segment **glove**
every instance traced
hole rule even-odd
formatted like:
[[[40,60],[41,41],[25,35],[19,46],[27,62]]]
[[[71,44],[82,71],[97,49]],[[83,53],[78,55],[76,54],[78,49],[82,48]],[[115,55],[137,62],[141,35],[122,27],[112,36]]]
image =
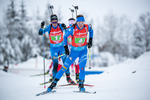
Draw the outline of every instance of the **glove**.
[[[60,25],[65,29],[67,29],[66,25],[63,23]]]
[[[43,28],[45,24],[45,22],[43,20],[41,23],[41,28]]]
[[[88,48],[91,48],[92,46],[92,38],[89,38]]]
[[[68,55],[69,55],[69,52],[68,45],[66,45],[64,46],[65,50],[65,54]]]

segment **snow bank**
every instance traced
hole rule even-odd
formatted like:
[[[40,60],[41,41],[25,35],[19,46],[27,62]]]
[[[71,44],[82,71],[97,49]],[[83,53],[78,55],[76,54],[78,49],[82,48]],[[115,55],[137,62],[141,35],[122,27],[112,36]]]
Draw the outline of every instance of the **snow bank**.
[[[149,63],[150,56],[150,52],[148,52],[146,53],[137,59],[135,60],[129,60],[121,64],[115,65],[108,68],[103,74],[96,77],[98,79],[96,83],[96,86],[98,86],[97,91],[101,91],[101,93],[99,93],[103,96],[110,96],[106,99],[102,99],[105,100],[107,100],[113,98],[113,100],[150,100],[150,94],[149,96],[150,90],[150,61]]]
[[[96,91],[97,93],[93,95],[90,94],[74,93],[71,91],[78,90],[77,86],[63,87],[57,87],[56,92],[57,93],[36,97],[35,94],[40,92],[44,90],[43,86],[40,86],[39,83],[43,82],[43,76],[37,77],[29,77],[29,74],[31,70],[27,70],[27,65],[29,68],[33,67],[30,61],[25,62],[27,63],[22,63],[22,65],[19,64],[17,67],[22,66],[21,70],[16,68],[20,73],[17,74],[7,73],[0,71],[0,78],[1,82],[0,89],[1,94],[0,95],[0,100],[45,100],[49,99],[54,100],[61,100],[59,99],[72,100],[150,100],[150,94],[149,96],[150,90],[150,61],[149,63],[150,56],[150,52],[148,52],[135,60],[129,60],[121,64],[115,65],[105,68],[105,70],[103,74],[97,75],[87,75],[86,78],[85,83],[95,85],[95,87],[86,87],[86,90],[91,91]],[[66,81],[66,77],[63,76],[60,80],[58,84],[63,84],[67,83]],[[99,68],[94,68],[94,70],[102,70]],[[50,78],[46,76],[46,81]],[[32,68],[32,72],[35,73],[35,69],[33,70]],[[23,71],[23,66],[25,67]],[[73,75],[72,77],[74,79],[75,79]],[[50,84],[46,85],[48,87],[49,85]],[[24,73],[24,75],[21,74]],[[35,60],[34,58],[33,61]]]

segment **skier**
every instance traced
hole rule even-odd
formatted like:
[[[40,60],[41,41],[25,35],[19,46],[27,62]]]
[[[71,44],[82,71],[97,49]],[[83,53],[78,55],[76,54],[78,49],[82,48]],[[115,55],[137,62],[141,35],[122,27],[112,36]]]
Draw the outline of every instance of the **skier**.
[[[62,77],[63,73],[67,71],[67,70],[70,66],[75,60],[78,56],[79,58],[79,65],[80,69],[79,80],[79,91],[83,92],[85,91],[84,84],[83,84],[85,80],[85,67],[87,60],[87,47],[89,48],[93,47],[92,46],[93,30],[90,25],[84,24],[84,20],[85,22],[83,15],[78,15],[76,20],[77,22],[76,24],[69,28],[68,32],[65,34],[64,39],[65,47],[64,45],[65,49],[65,53],[68,55],[63,65],[63,66],[56,75],[55,78],[51,84],[47,89],[47,92],[51,92],[53,88],[54,88],[61,77]],[[69,54],[68,46],[67,45],[67,37],[71,34],[72,36],[72,40],[71,53]],[[87,34],[89,30],[89,41],[87,44]]]
[[[75,66],[76,82],[79,83],[79,56],[72,65],[71,63],[71,69],[73,70],[73,66]],[[68,47],[70,52],[71,48],[72,42],[72,37],[73,36],[69,35],[67,41]],[[67,21],[69,21],[69,26],[67,28],[69,29],[74,23],[75,25],[75,19],[73,18],[71,18]],[[73,72],[74,72],[75,71],[73,71]]]
[[[41,22],[41,28],[39,30],[39,35],[41,35],[47,32],[48,32],[49,36],[50,44],[50,50],[52,58],[53,64],[53,72],[52,70],[53,76],[49,81],[53,81],[53,79],[54,79],[57,72],[58,64],[58,56],[63,55],[61,54],[65,54],[65,50],[63,46],[64,46],[63,35],[63,31],[67,31],[65,30],[67,29],[65,24],[61,23],[63,24],[58,23],[58,19],[57,15],[53,14],[52,16],[51,14],[50,21],[51,19],[51,24],[47,26],[43,29],[45,22],[43,22],[45,21]],[[70,75],[69,68],[66,72],[67,83],[68,82],[72,84],[76,83],[70,78]],[[63,62],[65,61],[66,57],[66,55],[62,56],[61,57]]]

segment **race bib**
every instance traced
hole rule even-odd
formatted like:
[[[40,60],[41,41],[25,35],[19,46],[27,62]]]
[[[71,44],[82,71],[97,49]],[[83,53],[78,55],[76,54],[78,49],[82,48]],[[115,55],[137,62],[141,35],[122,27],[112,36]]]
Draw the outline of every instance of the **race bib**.
[[[52,41],[56,41],[61,40],[61,35],[57,35],[59,36],[51,36]]]
[[[70,38],[68,38],[68,42],[72,42],[72,39]]]
[[[75,38],[75,43],[84,43],[85,42],[85,38]]]

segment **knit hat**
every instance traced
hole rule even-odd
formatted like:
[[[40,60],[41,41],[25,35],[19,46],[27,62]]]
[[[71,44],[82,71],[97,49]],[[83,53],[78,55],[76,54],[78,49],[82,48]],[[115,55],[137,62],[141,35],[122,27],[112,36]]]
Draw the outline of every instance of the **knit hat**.
[[[75,22],[75,19],[73,18],[69,18],[69,20],[67,21],[74,20]]]
[[[51,15],[50,19],[52,23],[53,20],[58,20],[57,15],[53,14],[55,15]]]

